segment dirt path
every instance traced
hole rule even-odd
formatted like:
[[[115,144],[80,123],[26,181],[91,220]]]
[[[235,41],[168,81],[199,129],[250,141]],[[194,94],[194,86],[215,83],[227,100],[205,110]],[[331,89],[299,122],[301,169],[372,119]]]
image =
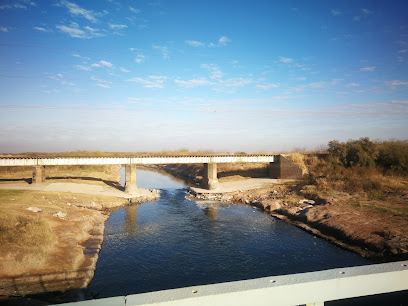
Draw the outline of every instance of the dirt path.
[[[82,194],[89,194],[107,196],[111,196],[121,198],[130,199],[141,196],[146,196],[151,195],[152,191],[145,189],[139,188],[137,193],[131,194],[125,192],[113,187],[106,185],[95,185],[75,183],[63,183],[57,182],[37,184],[31,184],[21,182],[17,183],[8,183],[0,184],[0,189],[15,190],[30,190],[47,191],[64,192],[68,192]]]

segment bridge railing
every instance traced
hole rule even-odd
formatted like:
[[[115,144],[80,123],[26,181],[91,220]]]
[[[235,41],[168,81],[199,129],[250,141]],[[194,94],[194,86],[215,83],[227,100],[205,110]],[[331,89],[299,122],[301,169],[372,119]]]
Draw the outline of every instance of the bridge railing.
[[[408,260],[390,263],[380,264],[296,274],[261,278],[256,279],[176,289],[124,296],[79,302],[69,304],[74,306],[82,305],[86,306],[97,305],[147,305],[147,304],[176,306],[187,305],[234,305],[324,305],[324,302],[328,301],[408,290]]]

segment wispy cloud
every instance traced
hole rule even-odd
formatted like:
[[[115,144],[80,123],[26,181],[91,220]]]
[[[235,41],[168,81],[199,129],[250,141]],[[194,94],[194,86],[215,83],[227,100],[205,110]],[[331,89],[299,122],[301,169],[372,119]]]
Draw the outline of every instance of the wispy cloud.
[[[123,67],[118,68],[120,69],[120,71],[127,73],[131,72],[127,69]]]
[[[353,88],[358,87],[361,85],[358,83],[351,83],[347,84],[347,87],[352,87]]]
[[[123,24],[109,24],[109,26],[111,29],[118,30],[128,28],[128,26]]]
[[[387,80],[386,85],[393,88],[400,86],[408,86],[408,82],[403,81],[399,80],[395,80],[391,81],[388,81]]]
[[[18,9],[27,9],[29,5],[30,6],[36,6],[36,3],[32,1],[26,0],[22,0],[20,1],[11,1],[14,3],[10,4],[6,4],[0,5],[0,10],[11,9],[15,8]]]
[[[229,37],[223,36],[219,38],[218,43],[221,46],[226,46],[230,41],[231,43],[231,39],[227,38]]]
[[[279,84],[269,83],[271,84],[261,85],[257,85],[254,87],[266,90],[273,88],[278,88],[279,86]]]
[[[135,62],[138,64],[142,63],[145,59],[145,55],[141,54],[137,54],[136,59],[135,57]]]
[[[57,25],[56,28],[74,38],[88,39],[92,38],[106,36],[102,33],[101,33],[99,29],[92,28],[88,26],[85,26],[82,30],[80,27],[77,23],[73,22],[69,25],[71,26],[61,25]]]
[[[87,10],[78,6],[77,4],[67,1],[62,1],[58,4],[68,9],[69,13],[74,16],[77,16],[82,17],[92,22],[96,22],[99,20],[95,17],[99,15],[99,14],[94,12],[90,10]]]
[[[341,15],[342,12],[338,9],[331,9],[331,11],[330,11],[333,16],[337,16]]]
[[[8,32],[9,30],[9,28],[1,26],[0,27],[0,31],[3,32]]]
[[[372,72],[377,68],[374,66],[367,66],[369,67],[364,67],[360,68],[360,71],[368,71]]]
[[[201,47],[205,46],[205,43],[199,41],[191,40],[186,40],[185,43],[193,47]]]
[[[38,31],[45,32],[49,32],[51,31],[47,29],[42,27],[33,27],[33,29]]]
[[[175,80],[174,82],[178,85],[184,87],[191,88],[201,86],[207,86],[214,85],[214,83],[208,80],[204,79],[193,79],[185,81],[181,80]]]
[[[279,57],[280,62],[285,63],[292,63],[294,60],[292,58],[282,57],[283,56]]]
[[[228,79],[222,82],[222,85],[226,87],[243,87],[247,85],[252,83],[253,82],[251,79],[237,78],[230,78],[232,79]]]
[[[374,13],[374,12],[368,9],[364,8],[360,10],[362,11],[362,13],[366,15],[370,15]]]
[[[87,71],[91,71],[92,69],[92,68],[87,66],[81,65],[77,65],[74,67],[80,70]]]
[[[210,74],[210,79],[219,79],[223,77],[224,75],[220,69],[219,69],[217,65],[213,64],[201,64],[200,67],[204,69],[209,70]]]
[[[134,13],[137,14],[138,14],[142,11],[140,9],[132,8],[134,7],[129,7],[129,10]]]
[[[164,88],[164,85],[168,78],[165,76],[156,76],[152,75],[147,78],[134,77],[130,79],[126,80],[129,82],[138,83],[143,85],[143,87],[148,88]]]
[[[103,60],[102,60],[99,62],[102,66],[112,68],[113,66],[113,64],[107,61]]]
[[[169,56],[168,47],[166,46],[153,45],[152,48],[155,49],[160,50],[164,59],[169,59]]]
[[[102,84],[99,83],[95,85],[103,88],[111,88],[111,86],[106,84]]]

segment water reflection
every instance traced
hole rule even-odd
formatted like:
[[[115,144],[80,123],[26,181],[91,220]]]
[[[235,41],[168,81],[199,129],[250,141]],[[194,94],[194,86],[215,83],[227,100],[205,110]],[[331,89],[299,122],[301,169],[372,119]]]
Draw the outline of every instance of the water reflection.
[[[138,211],[138,205],[133,205],[135,206],[127,206],[125,209],[126,213],[125,218],[125,228],[126,234],[130,236],[135,234],[136,232],[137,215]]]

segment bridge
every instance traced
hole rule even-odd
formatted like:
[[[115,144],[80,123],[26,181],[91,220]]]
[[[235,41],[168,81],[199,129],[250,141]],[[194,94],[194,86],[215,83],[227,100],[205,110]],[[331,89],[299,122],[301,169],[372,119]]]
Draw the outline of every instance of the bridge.
[[[269,174],[270,178],[287,179],[299,178],[302,174],[302,169],[290,161],[282,155],[207,155],[205,156],[143,156],[121,157],[23,157],[0,157],[0,166],[8,167],[15,166],[33,166],[33,175],[32,184],[44,183],[45,179],[46,166],[75,165],[123,165],[126,170],[125,191],[129,193],[137,193],[136,176],[136,165],[170,164],[204,164],[204,172],[203,187],[209,189],[214,189],[218,186],[217,167],[217,163],[269,163]]]

